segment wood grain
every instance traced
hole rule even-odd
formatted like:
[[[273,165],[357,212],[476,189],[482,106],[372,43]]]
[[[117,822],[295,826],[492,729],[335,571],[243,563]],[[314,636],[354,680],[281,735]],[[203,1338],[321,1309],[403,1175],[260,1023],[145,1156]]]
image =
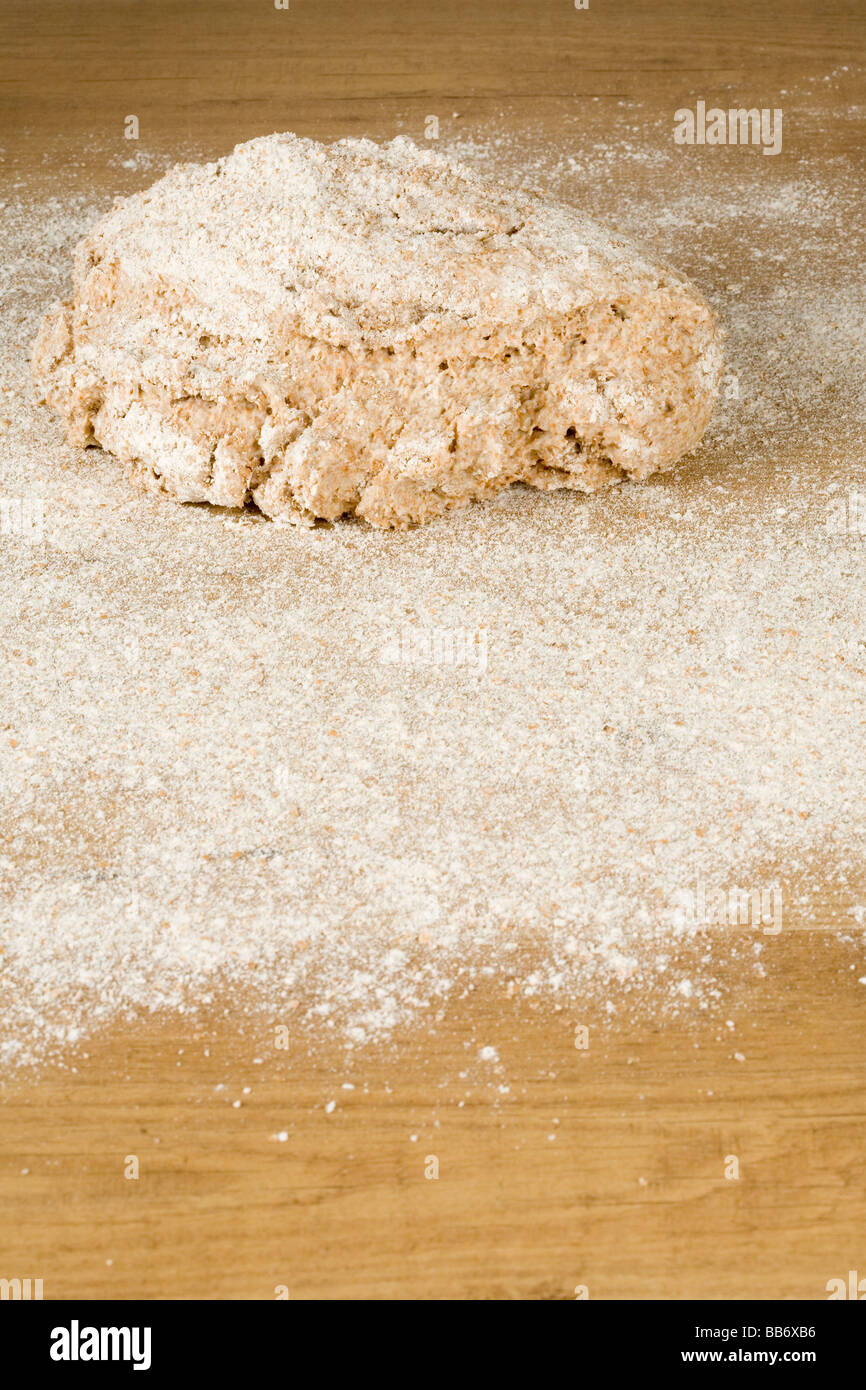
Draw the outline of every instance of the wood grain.
[[[580,1284],[595,1298],[822,1298],[827,1280],[863,1265],[864,1180],[863,989],[851,968],[858,953],[823,934],[791,934],[766,948],[767,978],[743,972],[733,1021],[656,1018],[649,999],[643,1016],[612,1025],[597,1006],[554,1013],[486,991],[450,1005],[437,1031],[415,1030],[382,1048],[357,1054],[296,1038],[289,1053],[276,1052],[269,1019],[240,1032],[236,1015],[118,1029],[91,1047],[74,1072],[20,1080],[4,1088],[0,1170],[3,1270],[45,1279],[45,1297],[272,1298],[281,1284],[296,1298],[571,1298]],[[573,1046],[577,1021],[590,1029],[587,1050]],[[496,1043],[498,1062],[481,1061],[478,1047]],[[140,1177],[123,1176],[131,1155],[139,1157]],[[724,1176],[732,1154],[739,1161],[739,1179]],[[425,1177],[432,1156],[438,1160],[438,1179]]]
[[[487,989],[449,1003],[439,1024],[354,1055],[335,1044],[297,1036],[286,1054],[274,1050],[272,1020],[247,1016],[236,999],[195,1020],[159,1019],[115,1027],[64,1068],[5,1081],[0,1112],[0,1277],[43,1277],[46,1297],[272,1298],[281,1284],[296,1298],[571,1298],[582,1284],[593,1298],[822,1298],[827,1279],[866,1269],[865,992],[861,948],[824,931],[791,930],[766,945],[761,976],[752,965],[729,966],[730,1012],[672,1018],[647,997],[631,1015],[610,1019],[598,1001],[558,1012]],[[63,186],[112,178],[93,151],[121,137],[123,116],[136,111],[148,148],[224,150],[236,141],[284,127],[326,139],[352,132],[383,136],[458,102],[465,125],[499,107],[505,120],[555,118],[562,103],[720,89],[730,82],[771,92],[863,56],[863,7],[840,0],[717,5],[592,2],[587,13],[569,3],[332,3],[292,0],[290,9],[220,0],[207,5],[49,0],[27,4],[7,3],[0,103],[9,171]],[[573,1046],[578,1022],[590,1027],[589,1049]],[[827,879],[827,921],[841,908]],[[730,1155],[740,1160],[739,1180],[724,1177]],[[137,1180],[123,1176],[130,1155],[141,1162]],[[498,1062],[478,1058],[484,1044],[496,1045]],[[822,93],[817,85],[813,118],[820,128]],[[432,1155],[440,1176],[424,1177]],[[823,146],[822,160],[847,152]]]

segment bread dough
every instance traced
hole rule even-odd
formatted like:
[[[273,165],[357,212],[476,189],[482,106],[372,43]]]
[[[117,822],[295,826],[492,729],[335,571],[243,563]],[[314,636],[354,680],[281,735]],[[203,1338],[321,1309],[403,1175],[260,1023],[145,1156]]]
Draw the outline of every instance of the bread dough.
[[[70,443],[101,446],[131,466],[146,484],[182,501],[240,507],[253,502],[267,515],[308,522],[354,514],[381,528],[419,522],[520,480],[541,489],[570,488],[586,492],[669,468],[699,441],[710,417],[721,370],[720,337],[712,311],[690,284],[585,216],[536,192],[508,189],[401,136],[385,146],[351,138],[327,147],[288,133],[250,141],[216,163],[178,165],[147,191],[118,201],[76,248],[72,300],[51,306],[34,346],[32,365],[38,393],[63,419]]]

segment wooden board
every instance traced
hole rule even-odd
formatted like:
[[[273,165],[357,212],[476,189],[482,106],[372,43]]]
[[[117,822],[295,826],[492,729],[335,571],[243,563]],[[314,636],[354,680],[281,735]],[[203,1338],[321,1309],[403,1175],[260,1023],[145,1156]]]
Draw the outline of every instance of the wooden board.
[[[598,1002],[557,1011],[487,989],[449,1003],[440,1024],[358,1053],[300,1038],[278,1053],[269,1020],[246,1020],[232,1000],[193,1022],[174,1018],[116,1027],[65,1069],[5,1081],[0,1112],[0,1276],[43,1278],[45,1297],[272,1298],[284,1286],[293,1298],[571,1298],[584,1286],[592,1298],[823,1298],[828,1280],[866,1267],[866,1158],[864,1154],[866,1002],[861,951],[818,925],[767,942],[763,976],[748,970],[735,983],[735,1012],[670,1019],[644,999],[641,1012],[611,1020]],[[863,15],[856,3],[777,0],[721,6],[593,0],[585,13],[568,3],[320,3],[290,0],[290,8],[217,0],[206,6],[113,0],[4,5],[5,57],[0,97],[8,168],[17,177],[69,186],[112,178],[91,149],[122,138],[124,116],[139,115],[142,145],[160,153],[194,144],[215,154],[244,138],[286,127],[325,139],[352,132],[383,137],[459,107],[464,132],[498,108],[513,122],[585,100],[711,91],[732,83],[771,92],[854,61],[862,51]],[[577,1025],[589,1026],[589,1048],[575,1048]],[[486,1044],[497,1047],[497,1062],[478,1058]],[[826,887],[827,920],[840,906]]]

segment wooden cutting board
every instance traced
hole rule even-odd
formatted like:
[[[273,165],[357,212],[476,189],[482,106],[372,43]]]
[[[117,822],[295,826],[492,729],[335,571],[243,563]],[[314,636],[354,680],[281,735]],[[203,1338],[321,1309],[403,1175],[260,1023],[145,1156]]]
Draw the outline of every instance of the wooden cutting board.
[[[348,1054],[340,1044],[297,1038],[279,1053],[268,1030],[225,999],[206,1016],[115,1026],[62,1068],[4,1081],[0,1111],[0,1278],[42,1278],[45,1298],[320,1298],[676,1298],[823,1298],[828,1280],[866,1269],[866,1155],[864,1151],[866,1007],[862,948],[825,931],[820,918],[794,924],[765,949],[766,975],[724,980],[737,1002],[732,1030],[723,1011],[662,1019],[648,997],[635,1017],[611,1021],[598,1001],[559,1009],[507,997],[493,985],[448,1003],[436,1027],[399,1034],[385,1046]],[[815,76],[814,119],[821,123],[822,74],[862,57],[863,22],[844,1],[778,0],[697,8],[686,0],[595,0],[582,12],[568,2],[352,4],[291,0],[288,10],[227,0],[180,8],[167,0],[12,3],[5,5],[2,112],[9,175],[62,189],[111,181],[99,153],[137,112],[141,149],[225,151],[238,140],[287,128],[320,138],[422,132],[429,114],[460,118],[463,131],[500,108],[513,123],[566,104],[653,96],[676,105],[697,89],[779,90]],[[589,1028],[589,1048],[574,1046],[577,1026]],[[841,907],[827,885],[826,922]]]

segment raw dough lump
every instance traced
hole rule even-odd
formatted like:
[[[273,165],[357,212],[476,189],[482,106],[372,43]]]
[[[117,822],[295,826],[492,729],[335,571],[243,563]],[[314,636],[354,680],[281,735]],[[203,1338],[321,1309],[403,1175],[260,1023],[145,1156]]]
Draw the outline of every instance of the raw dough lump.
[[[719,332],[711,309],[687,282],[583,215],[538,193],[509,189],[402,137],[384,146],[353,138],[327,146],[286,133],[249,141],[216,163],[179,165],[145,192],[118,201],[76,248],[72,300],[51,306],[33,349],[33,373],[39,395],[63,418],[70,443],[101,446],[131,466],[145,484],[182,501],[241,507],[253,503],[267,515],[309,523],[354,513],[381,528],[420,522],[518,481],[543,489],[568,488],[586,492],[669,468],[697,444],[710,418],[722,364]]]

